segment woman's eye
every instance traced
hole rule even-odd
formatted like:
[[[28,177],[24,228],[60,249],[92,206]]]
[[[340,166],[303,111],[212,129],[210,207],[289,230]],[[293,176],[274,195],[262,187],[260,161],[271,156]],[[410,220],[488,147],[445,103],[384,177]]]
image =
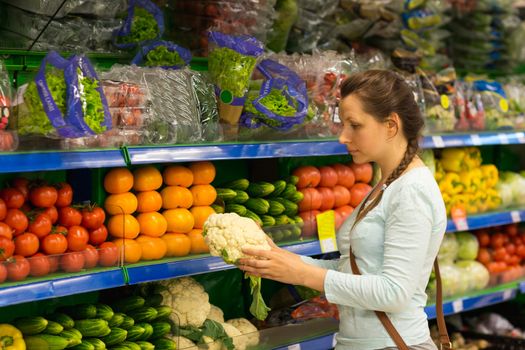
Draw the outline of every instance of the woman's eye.
[[[352,128],[355,128],[353,129],[358,128],[361,126],[358,124],[350,124]]]

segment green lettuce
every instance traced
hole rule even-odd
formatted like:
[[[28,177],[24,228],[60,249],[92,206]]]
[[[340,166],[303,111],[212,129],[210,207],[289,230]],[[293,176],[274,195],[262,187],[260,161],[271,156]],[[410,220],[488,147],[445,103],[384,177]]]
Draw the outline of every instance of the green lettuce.
[[[82,101],[83,117],[85,122],[94,133],[98,134],[103,133],[108,128],[104,125],[105,115],[101,95],[97,89],[99,86],[98,80],[84,76],[82,76],[82,72],[79,67],[78,69],[80,90],[84,93],[79,94]]]
[[[145,66],[182,66],[186,64],[186,63],[180,56],[177,51],[170,51],[164,46],[157,46],[156,48],[148,52],[145,58]]]
[[[127,43],[137,43],[157,38],[159,31],[157,22],[152,14],[143,8],[137,6],[134,10],[134,16],[132,22],[131,29],[129,34],[125,36],[120,36],[117,41],[122,44]]]

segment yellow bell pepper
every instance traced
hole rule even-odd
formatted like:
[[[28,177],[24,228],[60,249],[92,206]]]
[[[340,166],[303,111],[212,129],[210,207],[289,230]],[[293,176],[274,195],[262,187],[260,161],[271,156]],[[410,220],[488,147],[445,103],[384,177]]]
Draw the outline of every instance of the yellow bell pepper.
[[[461,148],[447,148],[442,151],[441,165],[445,171],[459,172],[463,169],[463,162],[466,156],[465,150]]]
[[[489,207],[488,200],[489,199],[488,195],[486,191],[480,190],[474,194],[476,200],[476,204],[478,208],[478,212],[484,212],[490,209]]]
[[[470,171],[472,179],[472,192],[474,193],[485,190],[487,187],[487,185],[482,175],[480,168],[476,168],[471,170]]]
[[[18,329],[13,326],[9,324],[0,324],[0,350],[26,350],[26,345],[22,333]]]
[[[438,184],[442,194],[446,193],[450,195],[454,195],[460,193],[464,190],[464,186],[458,174],[453,172],[448,172]]]
[[[473,169],[478,168],[481,164],[481,154],[479,149],[475,147],[469,147],[465,148],[466,155],[464,159],[464,167],[467,169]]]
[[[463,170],[458,174],[461,181],[464,187],[464,192],[470,192],[468,193],[474,192],[473,187],[473,179],[472,172],[470,171]]]
[[[467,202],[465,205],[465,207],[467,214],[475,214],[479,212],[479,206],[478,201],[475,195],[476,194],[468,194],[464,195],[467,197]]]
[[[492,188],[495,187],[498,182],[499,178],[499,175],[498,170],[495,165],[491,164],[486,164],[488,165],[482,165],[480,168],[481,173],[483,178],[486,183],[488,188]]]
[[[502,202],[501,198],[499,194],[496,190],[491,188],[486,191],[488,197],[487,202],[487,203],[489,210],[492,210],[497,209],[501,206]]]

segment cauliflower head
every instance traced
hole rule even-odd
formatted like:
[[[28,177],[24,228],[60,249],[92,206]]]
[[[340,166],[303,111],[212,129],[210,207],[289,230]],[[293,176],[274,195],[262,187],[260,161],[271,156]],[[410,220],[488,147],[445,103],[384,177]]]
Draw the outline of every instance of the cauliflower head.
[[[220,323],[224,323],[224,315],[222,310],[218,307],[214,305],[211,305],[211,308],[209,313],[207,317],[207,319],[209,319]]]
[[[229,337],[232,338],[235,349],[236,350],[245,350],[247,345],[245,340],[241,333],[237,328],[230,324],[226,323],[221,323],[222,327],[223,325],[224,330]],[[224,346],[223,345],[221,350],[226,350],[228,349]]]
[[[270,250],[271,248],[268,243],[266,233],[251,219],[242,217],[235,213],[228,213],[224,214],[214,214],[210,215],[204,224],[203,233],[206,242],[210,249],[210,254],[214,256],[219,256],[223,258],[226,263],[234,264],[239,259],[246,256],[242,253],[242,248],[253,248],[263,250]]]
[[[180,327],[190,326],[201,327],[210,312],[211,306],[208,294],[201,285],[192,278],[188,277],[184,277],[170,280],[163,284],[167,289],[161,292],[163,298],[163,304],[171,307],[172,311],[170,318],[174,323]]]
[[[244,318],[238,318],[234,319],[229,319],[226,323],[233,326],[242,333],[247,347],[254,346],[259,343],[259,332],[257,328],[250,322]]]
[[[176,349],[185,350],[199,350],[198,346],[193,343],[190,339],[180,336],[173,335],[171,338],[176,344]]]

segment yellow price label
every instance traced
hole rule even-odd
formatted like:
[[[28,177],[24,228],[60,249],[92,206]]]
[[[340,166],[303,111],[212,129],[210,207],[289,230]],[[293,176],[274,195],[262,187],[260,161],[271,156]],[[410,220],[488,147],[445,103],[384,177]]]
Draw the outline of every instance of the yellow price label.
[[[335,212],[332,210],[330,210],[317,215],[316,218],[318,231],[318,235],[322,252],[325,253],[337,251],[337,245],[335,227]]]
[[[441,99],[441,105],[444,109],[448,109],[450,106],[450,100],[448,96],[446,95],[441,95],[440,101]]]
[[[508,112],[509,108],[509,105],[507,100],[505,99],[500,99],[499,103],[500,109],[504,112]]]

